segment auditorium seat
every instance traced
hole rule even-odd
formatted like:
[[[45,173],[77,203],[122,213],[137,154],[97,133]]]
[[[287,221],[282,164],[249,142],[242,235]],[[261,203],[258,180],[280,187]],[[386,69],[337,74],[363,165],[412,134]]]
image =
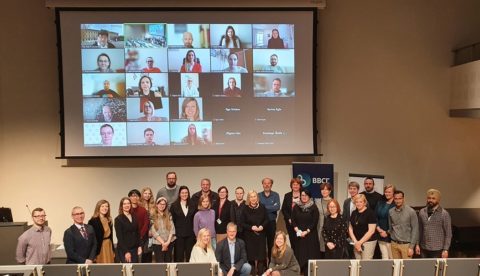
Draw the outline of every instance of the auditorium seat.
[[[411,259],[407,260],[403,260],[400,269],[400,274],[398,275],[404,276],[408,276],[429,275],[439,275],[440,269],[440,264],[441,266],[440,260],[434,259]]]
[[[89,276],[122,276],[124,271],[124,269],[123,264],[94,264],[92,265],[88,265],[86,268],[86,275]]]
[[[177,263],[176,266],[176,275],[179,276],[185,276],[200,275],[205,276],[209,275],[213,276],[215,275],[214,270],[212,264],[208,263]]]
[[[44,265],[42,268],[42,275],[45,276],[80,276],[84,273],[82,273],[83,267],[80,266],[76,264],[60,264],[58,265]]]
[[[168,274],[168,265],[166,264],[155,263],[151,264],[132,264],[132,269],[131,267],[132,275],[135,276],[167,276]]]
[[[394,274],[394,269],[395,267],[394,260],[360,260],[358,270],[358,275],[356,276],[393,276]]]
[[[352,264],[350,260],[310,260],[309,265],[309,275],[316,276],[328,275],[343,276],[351,276]]]
[[[35,265],[14,265],[10,266],[0,266],[0,275],[25,276],[35,276],[39,275],[39,274]]]
[[[443,272],[442,276],[480,276],[480,258],[450,258],[448,259],[444,259],[445,263],[443,267]]]

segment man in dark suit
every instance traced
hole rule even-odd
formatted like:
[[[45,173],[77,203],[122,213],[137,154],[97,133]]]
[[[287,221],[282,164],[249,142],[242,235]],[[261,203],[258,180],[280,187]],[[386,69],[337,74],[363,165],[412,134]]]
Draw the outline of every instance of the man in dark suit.
[[[109,33],[107,30],[103,30],[103,29],[98,32],[97,41],[95,41],[92,45],[92,47],[99,48],[117,48],[110,42],[109,41]]]
[[[230,221],[227,226],[227,238],[218,243],[216,249],[215,255],[221,269],[224,275],[229,276],[237,275],[244,276],[250,275],[251,267],[248,262],[246,253],[245,244],[243,240],[236,238],[237,230],[237,225]]]
[[[96,252],[97,242],[93,227],[87,224],[84,224],[85,214],[83,208],[77,206],[72,209],[72,216],[74,224],[65,230],[63,239],[65,250],[67,255],[67,259],[66,263],[91,264],[96,256]]]

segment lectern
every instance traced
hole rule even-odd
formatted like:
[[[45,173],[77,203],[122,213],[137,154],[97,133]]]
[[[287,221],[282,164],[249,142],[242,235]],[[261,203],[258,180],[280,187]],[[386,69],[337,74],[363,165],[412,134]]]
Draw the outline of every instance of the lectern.
[[[27,228],[27,222],[0,222],[0,236],[2,240],[2,246],[0,246],[0,265],[13,265],[17,264],[15,258],[17,242],[18,238]]]

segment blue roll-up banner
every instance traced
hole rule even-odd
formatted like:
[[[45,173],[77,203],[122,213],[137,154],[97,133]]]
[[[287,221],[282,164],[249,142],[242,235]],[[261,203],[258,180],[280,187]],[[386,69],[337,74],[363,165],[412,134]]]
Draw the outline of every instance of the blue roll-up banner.
[[[313,198],[320,198],[321,196],[319,187],[321,183],[329,182],[332,186],[332,192],[331,197],[334,197],[333,193],[334,177],[334,168],[333,164],[326,164],[311,162],[293,162],[292,167],[293,177],[302,179],[302,185],[304,189],[308,189],[311,193]]]

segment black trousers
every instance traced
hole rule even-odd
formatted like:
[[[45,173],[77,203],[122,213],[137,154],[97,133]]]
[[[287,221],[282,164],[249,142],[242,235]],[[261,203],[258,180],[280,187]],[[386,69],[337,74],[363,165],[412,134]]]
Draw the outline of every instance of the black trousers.
[[[141,258],[141,263],[152,263],[153,259],[153,252],[148,252],[146,253],[142,253]]]
[[[267,246],[267,258],[269,261],[270,262],[272,251],[272,247],[273,247],[276,230],[276,221],[272,220],[270,220],[267,225],[265,230],[266,234]]]
[[[175,240],[174,251],[174,258],[175,262],[189,262],[192,249],[195,243],[195,236],[190,236],[186,237],[179,237]]]
[[[256,261],[251,261],[247,262],[252,266],[251,275],[262,275],[265,271],[266,269],[265,264],[265,260],[260,260]],[[255,262],[257,262],[257,264],[255,267]]]
[[[172,262],[172,255],[174,244],[175,243],[171,243],[168,247],[168,250],[166,251],[162,251],[162,246],[160,245],[154,244],[153,247],[153,251],[155,254],[155,259],[156,263],[167,263]]]
[[[127,263],[125,257],[125,255],[128,251],[131,255],[131,263],[138,263],[139,259],[138,258],[137,252],[138,248],[136,247],[132,249],[130,249],[127,251],[122,251],[118,249],[117,248],[117,252],[120,262],[123,263]]]
[[[442,252],[444,250],[438,250],[434,251],[426,250],[421,248],[421,258],[441,258]]]
[[[286,221],[286,226],[289,238],[290,243],[292,250],[295,250],[296,244],[296,234],[293,227]]]
[[[337,246],[331,250],[326,246],[325,251],[325,256],[324,254],[325,259],[343,259],[345,258],[344,254],[345,248],[340,246]]]

